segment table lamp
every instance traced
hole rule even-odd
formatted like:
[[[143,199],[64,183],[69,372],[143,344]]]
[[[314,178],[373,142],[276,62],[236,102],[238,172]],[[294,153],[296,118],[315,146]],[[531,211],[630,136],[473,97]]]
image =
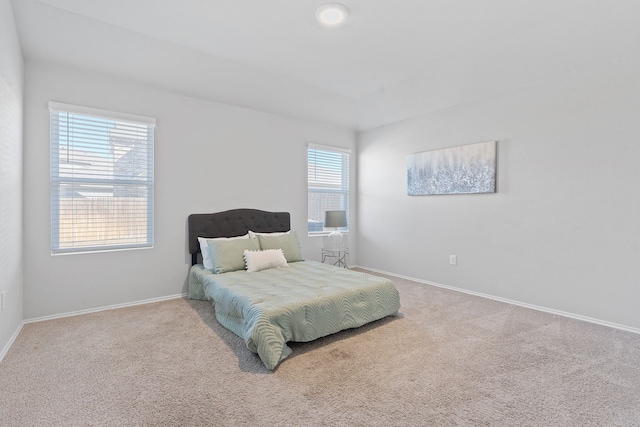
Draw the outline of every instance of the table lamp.
[[[341,248],[343,241],[343,236],[339,229],[341,227],[347,227],[347,220],[346,211],[342,210],[337,210],[333,211],[325,211],[325,221],[324,226],[328,228],[334,228],[334,230],[329,234],[328,239],[329,247],[333,249]]]

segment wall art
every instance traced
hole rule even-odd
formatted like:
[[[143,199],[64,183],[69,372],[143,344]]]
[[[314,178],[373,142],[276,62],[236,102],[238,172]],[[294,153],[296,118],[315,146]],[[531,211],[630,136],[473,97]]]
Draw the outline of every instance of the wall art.
[[[474,193],[496,193],[496,141],[485,142],[410,154],[407,161],[407,189],[408,195],[467,194]]]

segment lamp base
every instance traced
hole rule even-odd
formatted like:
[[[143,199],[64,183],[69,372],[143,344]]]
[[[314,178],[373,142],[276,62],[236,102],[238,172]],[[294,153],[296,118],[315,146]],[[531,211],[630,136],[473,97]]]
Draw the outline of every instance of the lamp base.
[[[337,229],[333,230],[328,236],[328,247],[332,249],[337,249],[343,247],[343,234]]]

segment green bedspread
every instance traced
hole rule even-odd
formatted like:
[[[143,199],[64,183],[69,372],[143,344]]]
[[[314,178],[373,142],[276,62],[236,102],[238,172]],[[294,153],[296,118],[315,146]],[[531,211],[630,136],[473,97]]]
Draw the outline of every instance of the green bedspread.
[[[245,340],[247,348],[258,355],[268,369],[273,369],[292,352],[286,343],[290,341],[307,342],[345,329],[358,327],[375,320],[397,313],[400,307],[399,294],[392,282],[388,279],[312,261],[291,262],[288,268],[276,268],[250,273],[244,270],[218,274],[211,273],[199,264],[191,268],[189,298],[213,300],[217,320],[224,326]]]

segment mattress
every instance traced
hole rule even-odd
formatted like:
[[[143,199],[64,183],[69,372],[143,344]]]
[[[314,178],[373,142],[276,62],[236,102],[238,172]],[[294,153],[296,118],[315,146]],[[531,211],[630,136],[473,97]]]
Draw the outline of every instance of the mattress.
[[[258,355],[269,370],[273,369],[284,359],[292,353],[286,342],[306,342],[350,328],[355,328],[390,315],[396,315],[400,307],[399,293],[391,281],[385,278],[312,261],[291,262],[287,268],[275,268],[250,273],[245,270],[214,274],[197,264],[192,267],[190,275],[189,292],[190,298],[212,300],[215,308],[215,315],[219,322],[244,340],[248,349]]]

